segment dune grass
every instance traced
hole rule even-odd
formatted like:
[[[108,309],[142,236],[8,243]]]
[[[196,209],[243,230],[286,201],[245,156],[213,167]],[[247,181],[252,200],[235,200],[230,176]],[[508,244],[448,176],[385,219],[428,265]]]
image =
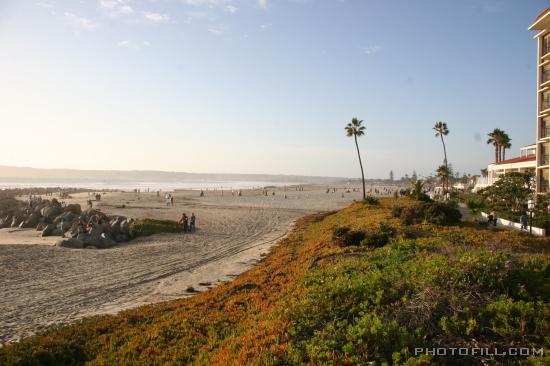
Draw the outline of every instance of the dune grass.
[[[550,363],[550,249],[548,240],[514,232],[492,231],[469,224],[443,227],[430,224],[403,225],[391,214],[394,207],[416,204],[405,199],[381,199],[379,205],[355,204],[338,212],[308,216],[298,221],[294,230],[255,267],[239,276],[236,280],[191,298],[137,308],[112,316],[92,317],[71,325],[53,328],[41,334],[0,349],[0,365],[56,365],[71,364],[108,365],[122,364],[155,365],[237,365],[254,364],[287,365],[298,364],[355,365],[369,362],[405,365],[452,364],[481,364],[506,362],[542,365]],[[490,357],[437,358],[413,353],[414,347],[473,347],[505,347],[512,346],[545,348],[545,356],[490,361]],[[382,224],[395,229],[387,244],[380,247],[362,245],[340,246],[334,239],[335,229],[343,227],[375,234]]]

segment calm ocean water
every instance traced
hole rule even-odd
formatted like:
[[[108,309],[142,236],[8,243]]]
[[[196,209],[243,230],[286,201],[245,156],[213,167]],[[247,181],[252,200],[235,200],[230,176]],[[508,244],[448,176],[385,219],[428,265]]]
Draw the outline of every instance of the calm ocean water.
[[[181,182],[173,181],[167,182],[157,181],[153,182],[141,181],[103,181],[81,180],[63,180],[31,179],[10,179],[0,178],[0,189],[37,187],[48,188],[52,187],[73,188],[80,188],[96,190],[116,190],[131,191],[138,189],[143,192],[149,190],[153,192],[159,190],[165,191],[186,190],[201,190],[224,189],[224,190],[260,188],[268,186],[287,186],[301,184],[301,182],[277,182],[255,181],[201,181],[203,180]]]

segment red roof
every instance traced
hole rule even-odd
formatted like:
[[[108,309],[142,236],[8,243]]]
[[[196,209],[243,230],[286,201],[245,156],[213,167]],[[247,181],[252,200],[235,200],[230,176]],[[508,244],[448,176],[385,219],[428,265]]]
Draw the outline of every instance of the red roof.
[[[522,157],[518,157],[510,159],[500,161],[496,163],[498,165],[515,163],[531,161],[535,161],[536,159],[536,155],[533,154],[531,155],[526,156]]]
[[[549,12],[550,12],[550,7],[548,8],[539,14],[536,20],[538,20],[542,18],[544,16]]]

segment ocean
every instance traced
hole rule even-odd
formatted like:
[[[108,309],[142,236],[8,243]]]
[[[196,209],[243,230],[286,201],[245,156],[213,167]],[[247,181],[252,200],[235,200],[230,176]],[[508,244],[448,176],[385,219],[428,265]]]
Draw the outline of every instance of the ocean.
[[[188,190],[232,190],[261,188],[269,186],[285,186],[306,184],[302,182],[278,182],[260,181],[220,180],[159,181],[140,181],[118,180],[100,180],[64,179],[16,178],[0,178],[0,189],[27,188],[35,187],[42,188],[54,188],[52,187],[88,189],[100,191],[104,190],[133,191],[137,189],[143,192],[148,190],[152,192],[160,190],[165,191]]]

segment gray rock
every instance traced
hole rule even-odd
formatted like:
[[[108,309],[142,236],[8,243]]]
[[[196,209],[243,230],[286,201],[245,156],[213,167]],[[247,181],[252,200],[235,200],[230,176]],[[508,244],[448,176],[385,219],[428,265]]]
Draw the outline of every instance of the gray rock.
[[[71,238],[69,239],[59,240],[56,244],[56,246],[74,249],[83,249],[84,247],[84,243],[77,239]]]
[[[14,228],[19,226],[22,220],[19,218],[15,216],[13,216],[10,227]]]
[[[27,219],[22,222],[21,227],[26,228],[32,228],[37,226],[41,218],[41,216],[39,213],[33,212],[27,217]]]
[[[41,215],[48,218],[53,218],[61,213],[61,209],[59,206],[49,205],[51,206],[47,206],[41,209]]]
[[[58,224],[62,221],[60,220],[64,220],[66,225],[72,225],[72,222],[76,220],[78,217],[78,216],[71,212],[65,212],[55,217],[53,221],[54,224]]]
[[[47,224],[45,228],[42,231],[41,236],[44,237],[53,235],[53,232],[55,228],[55,225],[53,224]]]
[[[78,204],[69,204],[69,205],[65,207],[64,211],[66,212],[70,212],[75,215],[80,215],[82,212],[81,206]]]
[[[10,226],[11,222],[11,218],[10,216],[6,216],[2,218],[0,218],[0,229],[2,228],[6,228]]]

